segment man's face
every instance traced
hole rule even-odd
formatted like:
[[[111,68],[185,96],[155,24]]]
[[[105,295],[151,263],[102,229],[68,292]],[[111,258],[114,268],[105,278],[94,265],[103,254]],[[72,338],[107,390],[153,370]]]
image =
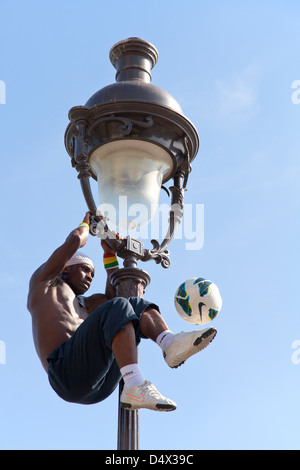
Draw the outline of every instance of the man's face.
[[[90,265],[86,264],[77,264],[67,268],[65,279],[68,284],[72,289],[76,295],[81,295],[85,293],[89,288],[94,276],[94,269]]]

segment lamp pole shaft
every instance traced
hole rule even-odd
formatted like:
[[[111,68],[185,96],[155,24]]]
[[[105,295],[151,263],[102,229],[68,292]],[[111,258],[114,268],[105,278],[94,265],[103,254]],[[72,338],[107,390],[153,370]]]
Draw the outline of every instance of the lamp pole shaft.
[[[150,283],[150,277],[148,273],[135,267],[133,262],[132,267],[125,267],[120,269],[112,274],[110,278],[111,283],[115,286],[117,296],[126,298],[133,297],[138,297],[142,298],[144,293],[145,287]],[[123,387],[123,382],[122,380],[119,387],[118,430],[117,450],[139,450],[139,413],[137,409],[132,411],[123,409],[120,405],[120,397]],[[129,263],[124,262],[125,266],[129,264]]]

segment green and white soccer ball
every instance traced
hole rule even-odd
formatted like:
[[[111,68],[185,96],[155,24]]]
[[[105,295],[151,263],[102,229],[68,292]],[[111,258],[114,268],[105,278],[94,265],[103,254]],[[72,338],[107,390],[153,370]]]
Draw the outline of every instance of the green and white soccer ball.
[[[204,278],[196,277],[189,279],[180,285],[177,290],[175,296],[175,307],[179,315],[188,323],[202,325],[208,323],[216,318],[222,307],[222,299],[218,287],[211,281]]]

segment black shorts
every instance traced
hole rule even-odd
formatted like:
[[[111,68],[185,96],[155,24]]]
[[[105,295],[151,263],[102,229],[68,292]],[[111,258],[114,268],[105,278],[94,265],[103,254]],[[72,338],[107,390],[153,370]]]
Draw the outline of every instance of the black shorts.
[[[140,298],[133,298],[128,299],[117,297],[106,302],[89,315],[76,331],[73,336],[50,354],[47,359],[49,364],[48,371],[49,382],[57,394],[66,401],[83,404],[93,404],[101,401],[108,397],[116,388],[121,378],[120,371],[113,354],[111,346],[114,336],[127,322],[132,322],[135,330],[137,345],[143,337],[139,327],[142,314],[147,307],[151,306],[159,310],[156,305]]]

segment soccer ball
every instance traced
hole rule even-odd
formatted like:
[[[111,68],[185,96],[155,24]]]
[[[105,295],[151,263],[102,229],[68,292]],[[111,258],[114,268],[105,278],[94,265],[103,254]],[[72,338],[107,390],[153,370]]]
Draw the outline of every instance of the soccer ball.
[[[204,278],[194,277],[181,284],[177,290],[175,296],[175,307],[179,315],[187,322],[193,324],[206,324],[213,320],[217,315],[221,309],[222,305],[222,299],[218,287],[211,281]]]

